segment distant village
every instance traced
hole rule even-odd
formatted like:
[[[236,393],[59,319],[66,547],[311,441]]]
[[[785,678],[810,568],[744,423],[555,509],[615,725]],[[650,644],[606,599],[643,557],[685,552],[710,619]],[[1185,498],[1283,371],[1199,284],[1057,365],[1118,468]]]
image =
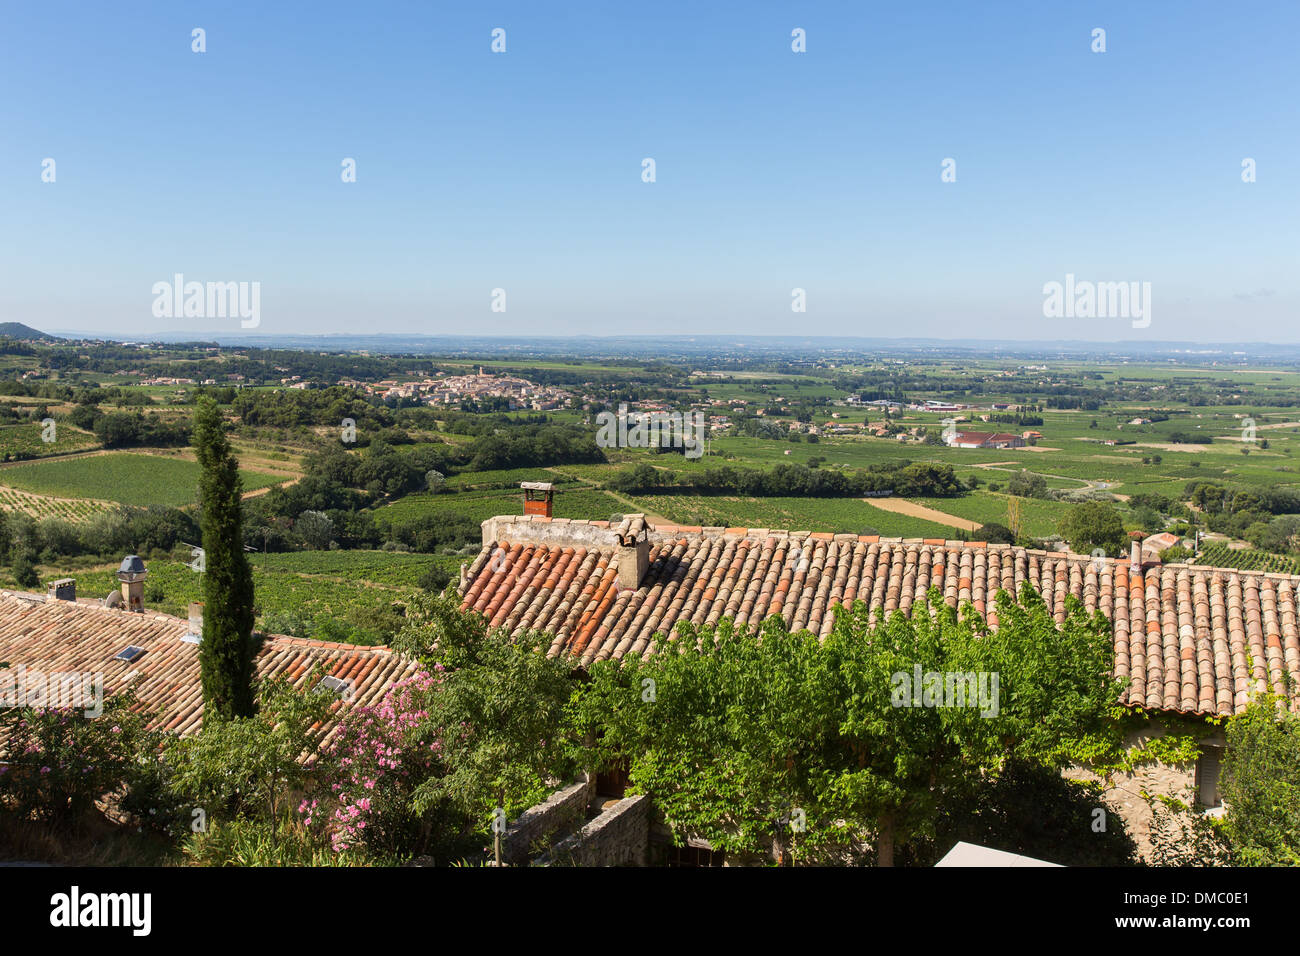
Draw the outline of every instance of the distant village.
[[[386,400],[411,400],[428,405],[458,405],[464,401],[485,402],[500,400],[511,410],[551,410],[571,406],[574,400],[567,390],[553,386],[539,385],[523,378],[489,375],[481,366],[477,374],[429,378],[413,382],[386,380],[375,383],[343,380],[338,384],[355,388]]]
[[[891,419],[906,411],[949,415],[939,436],[948,447],[967,449],[1012,449],[1036,445],[1043,435],[1034,429],[1011,432],[980,430],[964,426],[975,421],[991,422],[996,415],[1014,414],[1022,409],[1010,402],[978,405],[932,400],[913,402],[885,399],[865,400],[853,393],[834,404],[844,410],[831,412],[830,421],[819,424],[779,415],[789,400],[778,395],[763,403],[736,398],[716,398],[690,403],[688,411],[703,414],[710,438],[717,438],[733,430],[735,419],[749,414],[769,420],[779,428],[811,438],[860,435],[906,442],[937,441],[925,426],[905,426]],[[383,401],[450,407],[472,402],[511,411],[545,411],[586,406],[600,402],[602,397],[556,386],[541,385],[517,376],[493,375],[480,366],[476,373],[424,378],[412,381],[388,379],[374,383],[342,378],[337,383]],[[637,415],[666,414],[681,410],[667,400],[628,401],[626,408]],[[141,385],[164,386],[216,385],[218,380],[177,377],[150,377],[141,379]],[[294,374],[280,379],[281,387],[296,389],[320,388],[325,385]],[[848,421],[849,410],[880,410],[881,420]],[[244,375],[224,375],[225,384],[243,385]],[[119,375],[143,375],[137,370],[120,370]],[[697,378],[721,373],[692,372]],[[1147,423],[1137,418],[1131,424]]]

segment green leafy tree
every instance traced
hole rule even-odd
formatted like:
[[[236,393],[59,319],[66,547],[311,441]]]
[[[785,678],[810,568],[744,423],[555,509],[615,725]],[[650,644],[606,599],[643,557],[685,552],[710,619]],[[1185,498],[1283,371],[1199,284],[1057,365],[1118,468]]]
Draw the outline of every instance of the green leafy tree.
[[[439,688],[431,698],[429,716],[422,724],[416,738],[441,745],[446,774],[427,779],[416,787],[412,802],[417,814],[448,803],[493,833],[496,860],[499,864],[503,822],[540,800],[552,789],[553,781],[567,779],[577,768],[566,725],[566,707],[574,688],[567,659],[547,657],[551,636],[531,631],[512,638],[508,633],[490,630],[483,616],[461,611],[455,596],[417,594],[407,612],[412,622],[395,638],[393,646],[422,660],[431,670],[443,672]]]
[[[1224,761],[1221,791],[1228,810],[1224,828],[1238,865],[1257,866],[1300,865],[1300,716],[1287,710],[1283,698],[1265,694],[1228,722],[1225,733],[1227,746]]]
[[[1006,488],[1008,494],[1018,497],[1047,498],[1048,488],[1046,480],[1042,475],[1034,474],[1022,469],[1019,473],[1011,477],[1007,483]]]
[[[295,689],[282,675],[266,683],[261,690],[259,711],[253,716],[205,723],[201,734],[172,738],[163,754],[167,789],[189,807],[203,808],[208,816],[231,820],[240,817],[277,821],[288,818],[293,807],[288,802],[307,785],[321,743],[315,728],[328,719],[335,697],[314,689],[320,674],[314,670],[303,689]]]
[[[1113,556],[1122,552],[1127,539],[1119,512],[1112,506],[1103,502],[1087,501],[1074,506],[1060,521],[1058,531],[1075,552],[1088,553],[1098,548]]]
[[[22,550],[15,556],[11,569],[16,582],[23,588],[35,588],[40,586],[40,578],[32,559],[29,551]]]
[[[1168,867],[1213,867],[1233,865],[1232,850],[1221,822],[1206,815],[1203,810],[1175,797],[1160,794],[1147,797],[1152,814],[1149,830],[1150,849],[1150,862],[1157,866]]]
[[[813,712],[820,702],[807,679],[817,640],[807,632],[790,634],[776,616],[763,623],[757,635],[725,618],[714,628],[680,627],[678,637],[649,658],[597,663],[590,668],[591,681],[572,702],[573,722],[595,740],[594,758],[598,767],[630,758],[634,787],[652,795],[677,835],[705,837],[716,848],[732,853],[762,855],[774,850],[783,859],[793,823],[807,818],[814,770],[808,759],[816,726],[824,727],[831,715]]]
[[[973,535],[974,540],[981,540],[993,543],[1015,544],[1015,534],[1003,524],[995,522],[991,522],[980,527]]]
[[[294,530],[301,536],[308,547],[317,550],[328,550],[335,533],[334,523],[324,512],[313,510],[307,510],[300,515],[295,523]]]
[[[254,591],[251,570],[243,550],[241,484],[237,463],[231,449],[217,404],[206,399],[199,402],[194,417],[194,446],[201,469],[199,490],[204,571],[203,575],[204,619],[200,658],[201,675],[206,717],[220,719],[250,716],[254,710],[253,671]]]
[[[1111,675],[1113,650],[1107,621],[1072,599],[1060,627],[1041,598],[1026,584],[1019,603],[1004,593],[998,596],[999,628],[991,632],[973,608],[960,615],[933,590],[927,602],[877,623],[862,603],[840,613],[824,641],[807,632],[790,633],[779,617],[763,622],[757,633],[724,621],[715,627],[684,628],[640,663],[598,664],[573,704],[575,725],[598,737],[593,756],[600,763],[628,759],[635,788],[651,793],[677,837],[703,836],[721,850],[813,862],[844,862],[873,854],[880,865],[893,865],[896,850],[918,839],[933,839],[935,819],[969,809],[1008,763],[1057,771],[1069,765],[1105,765],[1120,759],[1123,738],[1114,717],[1120,684]]]
[[[828,705],[842,700],[841,737],[825,798],[829,817],[844,835],[873,842],[881,865],[892,865],[895,847],[931,833],[935,816],[973,803],[979,782],[996,777],[1009,760],[1055,770],[1117,759],[1122,739],[1113,718],[1120,685],[1111,676],[1113,650],[1108,623],[1099,614],[1087,615],[1079,602],[1071,602],[1059,629],[1042,598],[1026,585],[1017,604],[1005,591],[997,596],[999,628],[989,633],[978,614],[959,615],[932,589],[927,605],[873,627],[864,605],[839,618],[823,646],[824,686],[834,687]],[[965,688],[966,706],[961,706],[961,687]],[[921,673],[924,693],[915,680]]]

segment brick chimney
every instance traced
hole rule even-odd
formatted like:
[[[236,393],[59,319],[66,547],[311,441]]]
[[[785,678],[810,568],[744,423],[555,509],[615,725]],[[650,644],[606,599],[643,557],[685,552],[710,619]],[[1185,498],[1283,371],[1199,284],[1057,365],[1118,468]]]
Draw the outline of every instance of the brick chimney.
[[[618,540],[617,559],[618,586],[622,588],[637,589],[649,566],[649,548],[648,527],[644,514],[625,515],[623,521],[613,530]]]
[[[76,598],[75,580],[71,578],[65,578],[52,581],[48,588],[47,600],[53,601],[58,600],[75,602]]]
[[[539,482],[521,482],[520,486],[524,492],[524,507],[523,514],[528,515],[538,515],[548,518],[552,518],[554,487],[553,483]]]
[[[1135,573],[1139,573],[1142,568],[1142,545],[1140,541],[1134,540],[1131,545],[1130,570]]]

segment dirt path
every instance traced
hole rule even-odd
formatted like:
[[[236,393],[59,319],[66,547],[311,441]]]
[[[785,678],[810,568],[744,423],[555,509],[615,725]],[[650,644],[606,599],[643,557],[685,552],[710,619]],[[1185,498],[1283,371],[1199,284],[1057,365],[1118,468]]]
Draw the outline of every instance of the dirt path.
[[[662,524],[677,524],[654,512],[644,511],[642,507],[631,499],[621,494],[608,489],[602,489],[599,484],[584,478],[566,473],[559,467],[549,467],[545,469],[558,477],[568,478],[585,490],[601,490],[629,508],[631,513],[644,513],[647,521],[653,525]],[[562,487],[556,490],[562,492]]]
[[[861,499],[866,503],[886,511],[922,519],[967,531],[974,531],[981,527],[980,523],[957,517],[904,499],[892,497]]]
[[[630,510],[629,513],[644,513],[646,520],[653,525],[667,525],[676,524],[676,522],[670,521],[665,517],[654,512],[646,511],[639,505],[631,499],[619,493],[606,489],[605,493],[628,506]]]
[[[1078,482],[1084,488],[1074,490],[1094,489],[1098,482],[1074,477],[1042,472],[1031,471],[1030,473],[1040,475],[1046,478],[1057,478],[1063,480]],[[999,467],[1004,464],[1018,465],[1018,462],[1001,463],[995,462],[993,463],[978,464],[974,466],[986,469],[1003,471],[1014,474],[1017,469]],[[1127,459],[1122,459],[1117,460],[1127,463]]]
[[[0,469],[7,469],[54,460],[66,460],[104,455],[110,453],[104,449],[95,449],[87,451],[81,451],[51,454],[17,461],[0,463]]]
[[[1183,452],[1202,453],[1209,450],[1209,446],[1205,444],[1193,443],[1149,442],[1137,442],[1133,447],[1154,449],[1171,452]]]
[[[245,499],[261,496],[268,493],[275,488],[286,488],[298,482],[302,478],[299,476],[275,485],[270,485],[244,492],[240,498]]]

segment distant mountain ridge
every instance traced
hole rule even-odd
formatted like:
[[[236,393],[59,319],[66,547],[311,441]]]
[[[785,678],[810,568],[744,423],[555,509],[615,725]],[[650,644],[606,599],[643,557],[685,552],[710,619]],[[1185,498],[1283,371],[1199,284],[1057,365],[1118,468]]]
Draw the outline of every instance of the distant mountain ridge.
[[[23,340],[48,341],[48,342],[59,341],[59,337],[40,331],[18,322],[2,322],[0,326],[0,337],[8,337]]]

